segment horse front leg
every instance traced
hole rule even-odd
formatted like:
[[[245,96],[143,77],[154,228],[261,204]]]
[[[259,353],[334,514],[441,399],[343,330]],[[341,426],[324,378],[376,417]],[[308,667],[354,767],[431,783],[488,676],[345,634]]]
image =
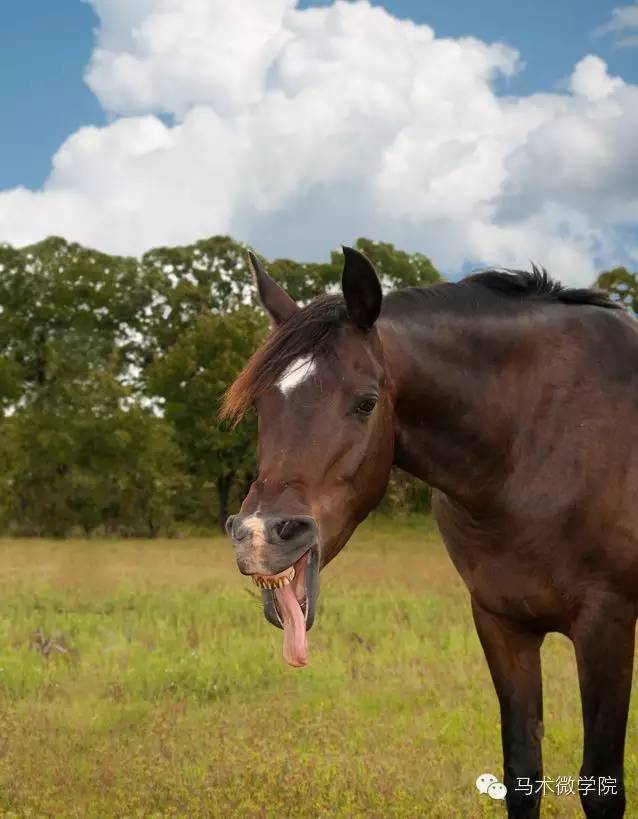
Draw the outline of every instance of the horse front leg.
[[[540,814],[541,796],[534,784],[542,779],[542,686],[540,650],[545,634],[528,632],[510,620],[485,611],[473,600],[472,607],[475,624],[489,667],[500,705],[502,742],[504,759],[504,783],[507,788],[506,802],[509,816],[513,819],[536,819]]]
[[[617,819],[625,814],[625,797],[623,775],[624,747],[632,680],[635,633],[635,615],[633,607],[624,601],[615,600],[591,601],[580,614],[572,632],[576,653],[581,694],[584,731],[584,750],[579,787],[582,806],[588,819],[603,817]]]

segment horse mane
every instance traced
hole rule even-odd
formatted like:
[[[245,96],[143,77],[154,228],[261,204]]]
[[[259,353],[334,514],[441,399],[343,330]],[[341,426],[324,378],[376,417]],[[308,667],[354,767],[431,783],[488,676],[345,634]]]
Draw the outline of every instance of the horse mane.
[[[398,316],[402,310],[406,311],[423,309],[423,300],[427,301],[428,309],[475,313],[511,312],[512,307],[544,306],[558,303],[568,305],[589,305],[611,309],[622,309],[622,304],[614,301],[605,293],[593,288],[575,288],[567,287],[551,277],[545,269],[532,265],[531,271],[502,268],[490,268],[467,276],[457,283],[443,282],[424,287],[409,287],[392,292],[384,301],[384,306]]]
[[[532,272],[501,268],[487,269],[464,278],[463,283],[475,284],[506,297],[525,299],[536,299],[559,302],[569,304],[591,305],[614,309],[618,309],[620,305],[612,300],[605,292],[592,288],[574,288],[566,287],[550,276],[545,268],[540,268],[532,264]]]
[[[395,315],[399,315],[402,309],[414,307],[425,298],[430,306],[472,312],[506,307],[514,303],[547,304],[554,302],[571,305],[590,305],[617,310],[622,306],[611,300],[608,295],[595,289],[566,287],[550,277],[546,270],[532,265],[531,272],[500,268],[488,269],[468,276],[457,283],[440,283],[423,287],[408,287],[393,292],[384,299],[384,306]],[[282,325],[274,330],[257,350],[225,394],[219,416],[234,424],[238,423],[257,398],[274,385],[289,365],[300,357],[328,355],[333,351],[336,333],[339,328],[350,323],[342,295],[325,294],[318,297],[295,313]]]

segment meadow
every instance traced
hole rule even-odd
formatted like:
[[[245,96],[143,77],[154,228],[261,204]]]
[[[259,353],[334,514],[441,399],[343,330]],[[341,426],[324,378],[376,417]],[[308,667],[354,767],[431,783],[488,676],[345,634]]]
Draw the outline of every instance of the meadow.
[[[0,540],[0,816],[30,817],[504,817],[505,807],[478,794],[473,782],[482,772],[502,772],[497,702],[471,619],[467,596],[428,517],[399,522],[377,517],[363,525],[339,558],[323,572],[319,613],[310,637],[310,667],[290,669],[281,661],[281,633],[265,623],[254,588],[237,573],[230,544],[222,537],[170,540]],[[545,767],[548,777],[578,775],[581,738],[580,711],[572,646],[563,638],[552,634],[544,646],[545,722]],[[638,731],[632,706],[626,765],[630,804],[638,805]],[[544,800],[543,816],[581,816],[577,798],[550,794]]]

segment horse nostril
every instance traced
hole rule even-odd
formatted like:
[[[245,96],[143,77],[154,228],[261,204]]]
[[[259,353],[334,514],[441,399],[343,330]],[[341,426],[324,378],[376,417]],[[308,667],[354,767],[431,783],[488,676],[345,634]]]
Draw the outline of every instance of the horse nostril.
[[[280,522],[274,527],[277,534],[284,541],[292,539],[302,533],[306,529],[308,528],[308,524],[304,521],[292,519],[294,520],[284,520]]]
[[[239,515],[230,515],[226,522],[226,531],[231,540],[237,542],[243,540],[249,532],[244,525],[243,518]]]
[[[227,519],[225,523],[225,527],[226,533],[230,536],[232,536],[232,529],[233,523],[236,517],[236,515],[230,515]]]

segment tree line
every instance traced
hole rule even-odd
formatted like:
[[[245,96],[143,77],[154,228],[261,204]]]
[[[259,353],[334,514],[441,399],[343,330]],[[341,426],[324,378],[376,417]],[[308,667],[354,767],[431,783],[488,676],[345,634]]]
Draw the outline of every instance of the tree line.
[[[0,244],[0,533],[22,535],[109,534],[123,536],[152,535],[221,524],[254,476],[255,420],[250,418],[234,431],[216,419],[223,393],[267,332],[267,322],[256,302],[245,246],[228,237],[216,236],[185,247],[164,247],[151,250],[140,259],[108,255],[54,237],[23,249]],[[388,287],[431,283],[441,278],[427,256],[406,253],[386,244],[359,239],[356,246],[372,258]],[[303,264],[285,258],[268,263],[269,270],[300,303],[340,283],[341,254],[334,252],[326,263]],[[427,493],[398,480],[390,499],[412,505],[427,502]]]
[[[223,393],[267,332],[267,321],[257,304],[244,245],[222,235],[187,246],[154,248],[139,259],[104,254],[54,237],[26,248],[0,247],[0,534],[65,536],[73,533],[133,536],[209,529],[223,524],[231,507],[242,498],[254,476],[255,420],[250,417],[233,431],[216,418]],[[426,255],[401,251],[392,245],[360,238],[355,245],[373,260],[386,288],[432,284],[442,278]],[[334,252],[326,263],[305,264],[283,258],[267,263],[271,273],[299,303],[339,286],[342,254]],[[394,476],[385,502],[389,509],[427,509],[429,494],[424,486],[399,475]],[[637,275],[620,268],[600,274],[599,284],[637,311]]]

